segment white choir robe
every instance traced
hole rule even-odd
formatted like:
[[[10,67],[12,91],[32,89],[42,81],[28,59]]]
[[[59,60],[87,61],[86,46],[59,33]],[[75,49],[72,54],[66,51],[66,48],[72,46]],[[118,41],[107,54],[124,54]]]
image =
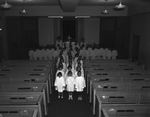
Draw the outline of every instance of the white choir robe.
[[[92,58],[92,52],[93,52],[92,48],[88,48],[88,57],[89,59]]]
[[[37,59],[35,60],[39,60],[38,59],[40,60],[40,51],[38,48],[36,51],[36,55]]]
[[[53,52],[54,56],[54,60],[57,56],[58,58],[59,53],[60,55],[60,50],[54,50],[54,54]]]
[[[86,57],[85,57],[88,61],[89,57],[89,52],[86,48],[85,53]]]
[[[51,59],[52,59],[56,58],[54,56],[54,49],[52,47],[51,52]]]
[[[80,60],[81,66],[82,69],[83,67],[83,60]],[[78,65],[77,60],[75,63],[75,69]]]
[[[59,77],[57,76],[55,80],[54,86],[55,86],[57,91],[60,92],[62,92],[66,89],[64,87],[66,86],[65,81],[63,77]]]
[[[95,55],[95,59],[97,59],[99,55],[99,50],[98,49],[94,49]]]
[[[56,62],[56,66],[58,69],[59,61],[60,63],[60,58],[59,56]]]
[[[67,67],[66,62],[65,64],[63,61],[63,67],[65,73],[67,69]]]
[[[51,50],[48,50],[48,60],[51,60],[52,56],[51,54]]]
[[[85,80],[83,76],[77,76],[75,79],[75,88],[77,92],[82,92],[83,90],[86,86]]]
[[[33,55],[34,51],[32,50],[30,50],[29,53],[29,59],[32,60],[33,60]]]
[[[118,54],[117,50],[113,50],[112,53],[112,59],[115,60],[118,55]]]
[[[107,55],[107,59],[111,59],[112,55],[112,54],[111,50],[108,50],[107,53],[106,57]]]
[[[103,49],[102,52],[102,59],[106,59],[106,53],[107,51]]]
[[[67,91],[69,92],[73,92],[75,88],[74,85],[75,87],[75,80],[73,76],[67,76],[66,81]]]
[[[84,50],[82,48],[80,51],[80,55],[82,58],[83,60],[84,56]]]
[[[38,58],[37,51],[34,51],[33,54],[33,60],[38,60]]]
[[[72,56],[74,59],[75,55],[75,52],[73,51],[71,51]]]
[[[91,53],[91,59],[95,59],[96,57],[96,55],[95,50],[92,50]]]
[[[46,49],[43,54],[44,54],[44,60],[48,60],[48,51]]]
[[[103,54],[104,50],[105,49],[101,48],[99,50],[99,58],[102,59],[103,58]]]

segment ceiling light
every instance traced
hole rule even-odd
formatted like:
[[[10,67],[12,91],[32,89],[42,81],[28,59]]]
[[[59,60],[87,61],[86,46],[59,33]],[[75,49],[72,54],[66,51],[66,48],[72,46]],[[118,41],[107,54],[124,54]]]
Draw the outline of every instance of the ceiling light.
[[[90,18],[90,16],[75,16],[75,18]]]
[[[105,8],[101,13],[102,14],[109,14],[109,10],[108,12],[107,7],[106,5]],[[105,0],[106,4],[108,1],[109,0]]]
[[[2,28],[0,28],[0,31],[2,31]]]
[[[24,4],[26,1],[27,0],[23,0],[23,3],[22,10],[18,13],[23,14],[27,14],[27,12],[24,6]]]
[[[23,14],[27,14],[27,13],[26,9],[23,9],[18,13]]]
[[[48,16],[48,18],[63,18],[63,16]]]
[[[114,7],[114,10],[124,10],[126,6],[124,5],[120,2],[119,4]]]
[[[109,11],[106,9],[105,9],[100,13],[105,14],[109,14]]]
[[[4,4],[1,4],[1,6],[2,8],[7,9],[12,7],[12,5],[8,4],[6,0]]]

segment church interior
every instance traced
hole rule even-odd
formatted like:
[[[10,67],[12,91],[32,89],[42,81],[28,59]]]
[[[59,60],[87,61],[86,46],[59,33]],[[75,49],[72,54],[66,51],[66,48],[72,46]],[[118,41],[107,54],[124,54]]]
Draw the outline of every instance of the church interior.
[[[86,117],[150,117],[150,33],[148,32],[150,29],[150,0],[0,0],[0,117]]]

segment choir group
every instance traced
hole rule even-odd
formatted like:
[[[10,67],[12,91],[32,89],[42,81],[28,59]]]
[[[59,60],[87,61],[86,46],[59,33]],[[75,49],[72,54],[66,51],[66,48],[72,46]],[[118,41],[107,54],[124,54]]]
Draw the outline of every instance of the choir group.
[[[79,53],[79,49],[77,49],[73,51],[72,44],[71,46],[70,42],[66,42],[65,45],[66,45],[65,47],[60,45],[61,49],[58,58],[57,56],[56,66],[57,70],[56,71],[56,78],[54,84],[55,87],[58,92],[58,98],[63,98],[63,90],[64,92],[65,88],[68,93],[68,99],[71,100],[73,99],[73,93],[74,91],[78,92],[78,100],[82,100],[82,96],[81,94],[86,86],[84,75],[83,65],[83,61],[82,58]]]
[[[111,50],[107,48],[101,48],[103,47],[98,48],[93,46],[93,47],[86,44],[82,41],[80,44],[75,42],[68,41],[64,42],[62,40],[58,40],[56,41],[56,45],[54,48],[48,49],[42,49],[30,50],[29,53],[30,60],[56,60],[56,72],[54,85],[56,90],[58,91],[58,98],[63,98],[63,92],[64,90],[68,91],[68,99],[71,100],[73,99],[73,95],[72,97],[74,91],[78,92],[78,100],[82,100],[82,93],[84,89],[86,86],[84,75],[83,64],[83,60],[88,59],[113,59],[113,60],[117,58],[118,54],[117,50]]]
[[[83,42],[79,43],[81,44],[74,42],[68,42],[56,41],[56,46],[50,49],[51,48],[44,49],[40,49],[30,50],[29,52],[29,56],[30,60],[49,60],[54,59],[58,57],[62,48],[66,48],[71,45],[72,49],[71,52],[73,57],[74,57],[77,51],[77,49],[79,54],[82,58],[83,59],[113,59],[113,60],[117,58],[118,54],[117,50],[115,49],[111,49],[99,47],[95,47],[90,45],[88,45]]]

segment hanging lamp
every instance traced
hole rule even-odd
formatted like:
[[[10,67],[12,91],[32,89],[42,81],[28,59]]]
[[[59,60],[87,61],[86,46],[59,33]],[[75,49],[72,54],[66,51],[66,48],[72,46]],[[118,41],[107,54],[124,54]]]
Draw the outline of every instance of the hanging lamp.
[[[109,11],[106,9],[105,9],[100,13],[105,14],[109,14]]]
[[[24,6],[25,0],[23,0],[23,5],[22,10],[18,13],[23,14],[27,14],[28,13]]]
[[[105,5],[105,9],[100,13],[103,14],[109,14],[109,11]],[[106,3],[108,0],[105,0]]]
[[[1,4],[1,7],[5,9],[8,9],[12,7],[12,5],[7,3],[7,2],[6,0],[4,4]]]
[[[126,6],[124,5],[120,2],[119,4],[114,7],[114,10],[124,10]]]

